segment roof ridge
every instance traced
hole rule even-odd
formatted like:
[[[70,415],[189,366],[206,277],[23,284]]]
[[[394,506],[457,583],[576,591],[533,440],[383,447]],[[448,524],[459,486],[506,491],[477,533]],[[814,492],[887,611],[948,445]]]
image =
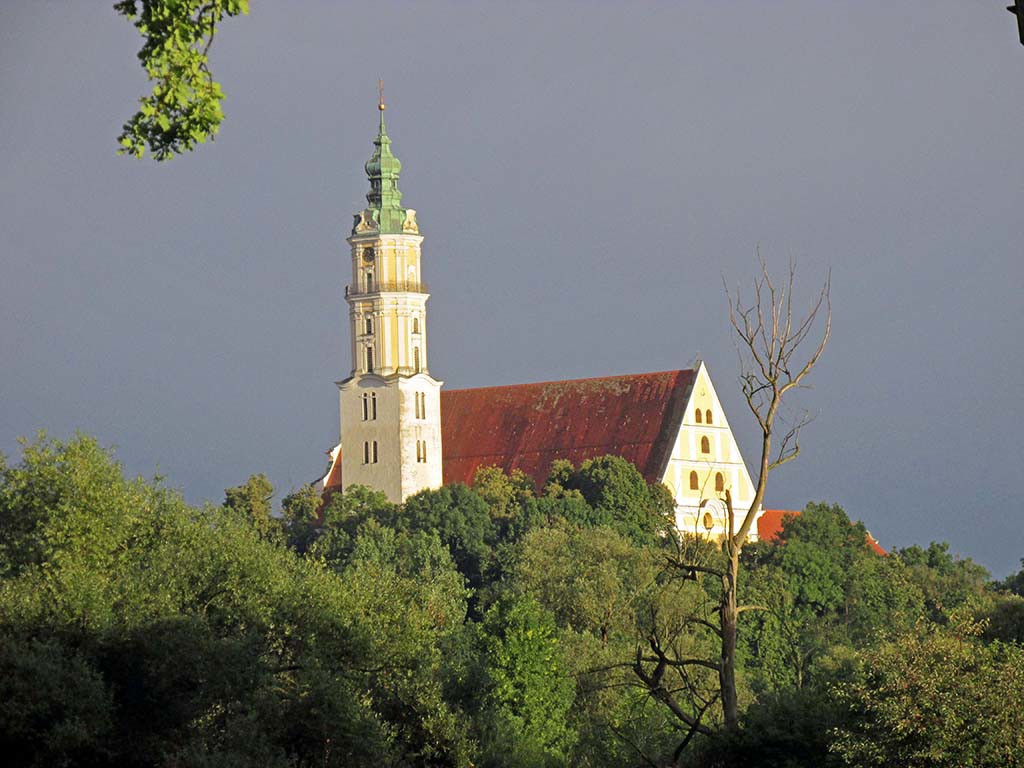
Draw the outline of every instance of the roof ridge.
[[[563,384],[621,379],[633,379],[643,377],[696,372],[697,368],[683,368],[641,373],[623,374],[608,376],[586,377],[572,379],[550,380],[535,382],[526,382],[515,384],[494,385],[477,387],[468,387],[457,389],[445,389],[441,392],[453,392],[474,391],[488,389],[505,389],[518,387],[537,386],[556,384]]]

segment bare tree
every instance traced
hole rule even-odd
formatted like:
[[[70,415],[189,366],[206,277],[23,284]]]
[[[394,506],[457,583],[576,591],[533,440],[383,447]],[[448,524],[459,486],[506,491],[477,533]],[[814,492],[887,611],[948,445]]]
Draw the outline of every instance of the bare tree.
[[[675,755],[675,761],[695,734],[713,732],[702,720],[708,709],[708,696],[698,697],[684,704],[667,690],[662,681],[665,670],[712,669],[718,674],[718,690],[714,698],[721,701],[724,729],[737,729],[739,716],[735,672],[737,627],[740,614],[762,607],[737,604],[740,554],[764,499],[769,473],[800,455],[800,432],[810,419],[804,414],[787,425],[778,418],[784,396],[802,384],[821,357],[829,339],[831,330],[830,276],[826,280],[804,319],[793,318],[794,266],[791,262],[785,284],[777,287],[762,260],[760,275],[754,280],[754,291],[749,304],[743,300],[738,289],[733,293],[727,289],[731,324],[735,331],[741,359],[741,385],[747,403],[761,430],[761,448],[753,499],[747,511],[734,511],[729,490],[722,492],[727,511],[728,531],[722,543],[723,560],[719,564],[693,555],[692,551],[682,546],[668,562],[670,569],[686,580],[709,576],[721,581],[720,600],[707,616],[692,620],[715,636],[721,649],[717,659],[678,658],[655,632],[648,639],[649,653],[638,650],[633,670],[642,683],[686,725],[687,732]]]

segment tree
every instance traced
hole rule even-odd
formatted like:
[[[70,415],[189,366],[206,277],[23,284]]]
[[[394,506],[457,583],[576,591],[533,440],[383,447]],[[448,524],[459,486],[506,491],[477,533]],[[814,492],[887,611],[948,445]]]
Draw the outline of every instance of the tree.
[[[447,548],[433,531],[399,532],[370,519],[359,528],[351,555],[341,575],[341,598],[370,651],[358,665],[351,665],[346,673],[357,676],[372,707],[393,729],[397,748],[401,750],[401,765],[466,765],[474,749],[468,734],[468,717],[451,705],[444,695],[445,662],[441,645],[464,627],[468,592]]]
[[[534,491],[533,480],[519,469],[513,469],[509,475],[497,466],[486,466],[478,468],[473,477],[471,486],[475,492],[481,496],[490,508],[490,514],[498,539],[516,538],[541,521]]]
[[[962,621],[949,628],[921,624],[914,632],[903,634],[861,654],[861,672],[855,681],[839,685],[835,691],[840,703],[853,713],[852,723],[837,729],[832,748],[850,766],[905,766],[909,768],[944,768],[948,766],[1019,766],[1024,764],[1024,686],[1024,648],[1014,644],[983,644],[975,637],[981,628]]]
[[[67,444],[43,439],[25,446],[21,462],[0,472],[0,521],[0,550],[8,567],[0,576],[0,731],[5,753],[26,766],[59,764],[149,766],[159,758],[176,765],[339,765],[387,763],[392,752],[390,728],[365,700],[367,678],[356,675],[376,658],[373,637],[346,599],[344,583],[324,567],[264,538],[237,512],[219,507],[192,508],[158,483],[125,479],[119,466],[92,439],[79,436]]]
[[[916,545],[898,550],[894,555],[906,565],[907,574],[923,593],[930,620],[946,624],[951,614],[965,606],[988,601],[987,586],[990,575],[986,569],[969,558],[956,557],[949,552],[949,544],[945,542],[931,542],[926,549]]]
[[[1024,558],[1021,561],[1022,568],[1016,573],[1009,576],[1003,581],[996,584],[997,588],[1009,591],[1019,596],[1024,597]]]
[[[466,577],[470,587],[475,590],[483,584],[484,575],[496,537],[487,502],[471,488],[459,483],[422,491],[410,497],[401,507],[394,524],[398,530],[435,532],[448,548],[460,572]]]
[[[754,613],[738,635],[746,655],[748,670],[758,672],[760,688],[806,687],[816,660],[837,644],[862,647],[882,629],[894,630],[911,626],[923,613],[922,595],[900,559],[878,555],[868,546],[865,526],[852,522],[839,506],[813,502],[799,515],[787,516],[777,543],[762,543],[745,549],[740,563],[749,573],[740,589],[743,599],[769,608]]]
[[[319,533],[319,515],[324,496],[313,484],[303,486],[282,498],[282,515],[284,529],[289,546],[304,554]]]
[[[280,521],[274,517],[272,501],[274,493],[273,486],[264,474],[260,473],[250,476],[246,483],[240,486],[232,487],[225,490],[224,508],[238,513],[243,519],[247,519],[264,538],[269,537],[280,531]]]
[[[100,673],[86,657],[52,638],[44,640],[0,633],[0,749],[10,764],[26,766],[103,764],[111,752],[107,746],[114,714],[111,694]]]
[[[360,528],[371,520],[385,526],[393,526],[398,507],[389,501],[385,493],[364,486],[351,485],[342,493],[332,493],[321,512],[322,523],[308,549],[308,555],[324,562],[327,566],[339,573],[343,570],[353,550]]]
[[[804,319],[793,317],[795,269],[791,264],[786,284],[777,288],[762,260],[760,276],[754,280],[753,300],[746,305],[738,290],[729,296],[729,312],[741,357],[740,379],[745,400],[760,428],[761,444],[753,499],[748,510],[733,510],[730,491],[724,492],[729,530],[722,543],[725,564],[709,564],[691,559],[683,547],[668,565],[684,578],[712,577],[721,583],[720,597],[711,620],[703,619],[721,642],[717,660],[675,658],[653,638],[648,639],[655,660],[653,670],[669,666],[711,667],[717,672],[725,730],[734,731],[739,727],[739,707],[736,678],[737,627],[740,614],[756,606],[740,606],[737,600],[741,552],[765,496],[769,473],[798,456],[800,431],[810,420],[805,414],[780,434],[779,413],[786,394],[801,386],[824,352],[831,330],[830,277],[826,280]],[[701,716],[688,715],[684,744],[696,733],[712,733],[701,721]],[[651,671],[638,662],[637,675],[653,679]],[[812,337],[821,325],[820,337]]]
[[[487,663],[488,691],[484,701],[488,711],[488,743],[485,750],[485,766],[520,768],[567,765],[574,738],[568,719],[574,698],[574,684],[562,659],[554,617],[530,596],[517,597],[508,595],[492,607],[483,618],[484,640]]]
[[[606,526],[642,545],[652,544],[672,528],[674,505],[670,492],[662,484],[648,485],[635,465],[619,456],[607,455],[586,460],[575,470],[567,460],[553,462],[546,490],[548,495],[564,495],[578,492],[586,504],[573,504],[565,506],[569,521],[584,526]]]
[[[119,138],[120,153],[142,158],[148,148],[156,160],[165,161],[215,137],[223,118],[221,103],[225,95],[208,68],[208,56],[219,24],[224,18],[248,13],[248,0],[120,0],[113,5],[116,12],[132,21],[145,40],[138,56],[150,81],[156,81],[151,94],[140,98],[140,109],[124,126]]]

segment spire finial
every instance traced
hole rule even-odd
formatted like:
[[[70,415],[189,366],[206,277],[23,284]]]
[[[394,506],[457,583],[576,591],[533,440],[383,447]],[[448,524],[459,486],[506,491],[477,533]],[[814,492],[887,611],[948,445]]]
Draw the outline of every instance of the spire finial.
[[[379,97],[378,108],[382,113],[386,108],[384,101],[383,92],[383,80],[379,78],[378,85]]]

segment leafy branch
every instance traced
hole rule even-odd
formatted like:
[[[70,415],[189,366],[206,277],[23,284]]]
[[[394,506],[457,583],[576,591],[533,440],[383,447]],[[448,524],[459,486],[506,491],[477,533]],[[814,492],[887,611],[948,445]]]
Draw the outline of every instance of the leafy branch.
[[[148,149],[156,160],[163,161],[195,148],[196,144],[214,138],[224,117],[221,103],[225,95],[208,68],[208,56],[220,21],[225,17],[248,13],[248,0],[121,0],[113,5],[116,12],[132,21],[145,40],[138,57],[148,77],[154,84],[151,94],[139,98],[140,110],[126,122],[118,139],[120,145],[119,154],[142,158]]]

